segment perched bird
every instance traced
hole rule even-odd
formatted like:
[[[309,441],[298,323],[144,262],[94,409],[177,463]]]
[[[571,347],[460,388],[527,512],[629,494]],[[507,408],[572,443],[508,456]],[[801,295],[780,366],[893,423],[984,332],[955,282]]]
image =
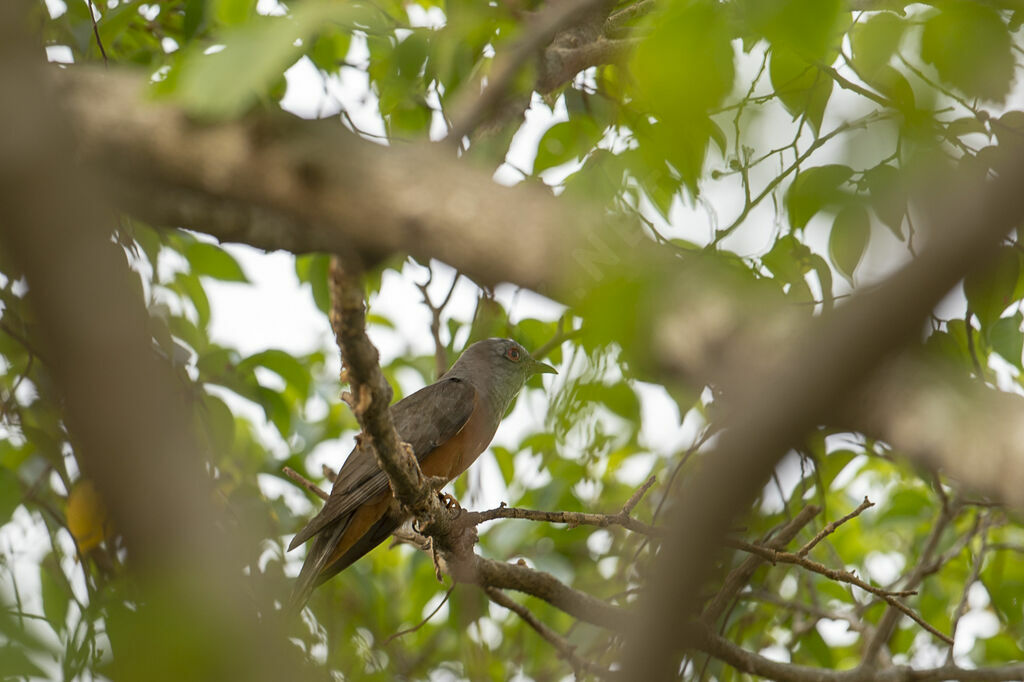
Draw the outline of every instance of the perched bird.
[[[510,339],[493,338],[474,343],[465,350],[451,368],[435,382],[395,403],[390,410],[399,438],[410,445],[425,475],[452,480],[468,468],[490,443],[505,412],[526,381],[535,374],[557,372],[551,366],[534,360],[522,346]],[[315,536],[293,590],[290,608],[300,610],[314,588],[343,570],[382,542],[408,518],[391,506],[392,493],[387,479],[370,448],[358,444],[343,465],[336,478],[329,498],[322,509],[291,541],[289,551]]]

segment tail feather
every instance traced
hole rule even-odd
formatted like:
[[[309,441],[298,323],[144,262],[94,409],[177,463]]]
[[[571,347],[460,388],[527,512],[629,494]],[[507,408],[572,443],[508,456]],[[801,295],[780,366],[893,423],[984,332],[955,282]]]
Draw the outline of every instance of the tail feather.
[[[346,568],[380,544],[397,529],[400,524],[391,514],[385,514],[343,555],[328,566],[326,563],[348,526],[352,517],[316,537],[293,587],[287,610],[289,617],[298,617],[314,589],[321,584]]]
[[[286,610],[289,618],[297,617],[307,602],[313,590],[322,582],[321,575],[333,549],[347,528],[351,520],[350,516],[325,532],[319,534],[311,545],[299,574],[294,584]]]

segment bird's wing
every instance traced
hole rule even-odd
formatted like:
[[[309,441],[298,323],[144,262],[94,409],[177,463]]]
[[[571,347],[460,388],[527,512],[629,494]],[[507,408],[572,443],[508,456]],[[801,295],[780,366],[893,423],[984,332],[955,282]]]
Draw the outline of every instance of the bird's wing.
[[[392,418],[399,437],[410,445],[419,461],[440,445],[456,435],[467,422],[476,402],[475,389],[469,384],[457,378],[448,378],[434,383],[406,397],[391,407]],[[339,472],[328,500],[322,509],[295,537],[289,545],[289,551],[317,534],[334,521],[344,518],[365,502],[375,497],[389,486],[386,475],[381,471],[372,450],[365,446],[357,446],[350,455]]]

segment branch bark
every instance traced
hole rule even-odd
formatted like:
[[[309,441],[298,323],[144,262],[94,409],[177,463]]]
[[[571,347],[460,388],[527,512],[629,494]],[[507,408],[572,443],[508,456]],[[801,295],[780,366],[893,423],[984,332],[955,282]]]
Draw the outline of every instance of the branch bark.
[[[242,546],[257,546],[244,523],[234,528],[213,503],[213,488],[192,429],[193,410],[173,369],[153,352],[148,317],[137,278],[110,234],[117,219],[96,181],[102,170],[71,163],[69,123],[54,104],[37,43],[21,34],[27,2],[0,3],[0,126],[6,133],[0,137],[0,234],[6,261],[25,274],[29,288],[27,298],[36,317],[33,341],[40,344],[53,380],[64,397],[61,409],[84,473],[92,478],[127,546],[127,566],[132,575],[133,609],[116,600],[106,603],[110,640],[115,652],[113,678],[221,680],[226,670],[244,680],[304,679],[309,673],[296,649],[263,617],[244,579]],[[172,627],[198,629],[185,639]],[[246,642],[246,656],[239,655],[239,643]]]
[[[394,253],[408,252],[424,263],[436,257],[487,285],[509,280],[539,291],[550,291],[572,283],[565,268],[580,229],[602,222],[600,216],[583,207],[571,206],[537,187],[506,188],[495,185],[489,175],[451,157],[442,147],[410,144],[388,148],[365,142],[330,121],[304,121],[282,114],[255,115],[242,121],[203,126],[172,105],[145,99],[146,83],[138,74],[80,67],[54,75],[85,157],[110,170],[112,195],[135,216],[156,226],[186,226],[230,242],[240,242],[263,249],[346,254],[369,264]]]

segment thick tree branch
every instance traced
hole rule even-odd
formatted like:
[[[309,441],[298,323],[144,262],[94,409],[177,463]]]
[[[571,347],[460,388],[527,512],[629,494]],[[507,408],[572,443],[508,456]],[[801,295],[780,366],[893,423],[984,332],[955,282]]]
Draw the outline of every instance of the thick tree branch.
[[[243,546],[257,546],[246,524],[230,524],[213,501],[213,486],[193,430],[193,409],[173,369],[153,352],[148,317],[137,278],[110,234],[117,221],[96,181],[102,172],[72,162],[69,123],[51,97],[37,42],[22,35],[26,2],[0,2],[0,126],[6,133],[0,137],[0,235],[7,260],[25,274],[29,288],[27,299],[35,316],[32,341],[42,347],[51,376],[63,398],[62,413],[84,473],[93,480],[127,546],[127,569],[132,572],[131,609],[116,598],[104,605],[120,626],[108,630],[116,654],[111,671],[115,678],[221,680],[228,669],[239,678],[253,680],[302,679],[308,672],[294,647],[261,616],[243,578]],[[168,641],[167,623],[196,625],[201,636]],[[246,656],[237,655],[241,643],[246,642]]]
[[[523,564],[512,564],[475,556],[473,569],[474,577],[472,581],[483,586],[501,589],[511,589],[540,598],[577,619],[614,631],[623,632],[625,611],[621,608],[569,587],[546,572],[538,571]]]
[[[451,157],[438,147],[409,145],[387,148],[362,141],[332,121],[302,121],[284,114],[255,115],[243,121],[201,126],[172,105],[145,100],[146,80],[137,74],[80,67],[55,75],[79,138],[81,152],[114,173],[110,188],[123,206],[139,218],[158,226],[183,226],[208,233],[221,240],[245,243],[263,249],[347,254],[368,263],[394,253],[407,252],[424,262],[436,257],[483,283],[514,282],[544,292],[572,282],[567,268],[578,227],[601,223],[600,215],[565,204],[538,187],[501,188],[485,173]]]

